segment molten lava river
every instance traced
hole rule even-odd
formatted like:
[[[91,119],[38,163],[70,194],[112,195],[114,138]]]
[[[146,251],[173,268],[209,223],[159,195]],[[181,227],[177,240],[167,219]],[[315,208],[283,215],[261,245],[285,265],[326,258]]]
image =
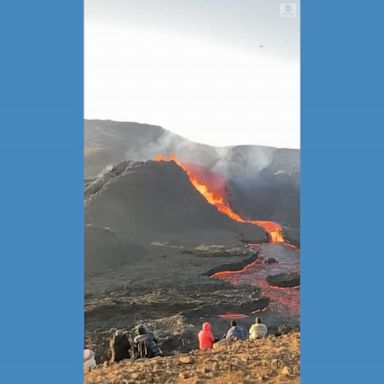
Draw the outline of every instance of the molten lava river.
[[[222,213],[234,220],[243,223],[251,224],[263,227],[269,236],[269,243],[263,244],[249,244],[249,249],[259,250],[259,256],[257,260],[238,271],[225,271],[216,273],[210,277],[227,281],[234,285],[243,284],[247,284],[261,288],[263,295],[270,299],[269,310],[285,314],[298,320],[299,314],[300,286],[289,288],[281,288],[269,285],[266,279],[269,276],[284,273],[298,272],[300,261],[299,249],[284,240],[282,228],[279,224],[271,221],[265,221],[249,220],[242,217],[233,211],[226,199],[225,194],[225,178],[219,175],[209,172],[195,165],[179,161],[175,155],[171,154],[166,157],[158,155],[154,159],[158,161],[173,161],[184,170],[195,189],[201,193],[208,203],[214,206]],[[264,262],[272,257],[279,262],[270,264]],[[242,316],[242,314],[236,314],[236,316]]]

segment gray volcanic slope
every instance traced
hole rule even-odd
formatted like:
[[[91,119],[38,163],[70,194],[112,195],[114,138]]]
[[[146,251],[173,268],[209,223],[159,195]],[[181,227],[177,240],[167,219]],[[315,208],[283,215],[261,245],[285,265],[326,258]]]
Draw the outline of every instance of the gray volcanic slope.
[[[100,273],[108,269],[124,264],[145,263],[146,260],[157,260],[152,256],[161,254],[161,246],[174,247],[194,247],[204,244],[231,244],[247,241],[261,242],[269,240],[263,228],[252,225],[238,223],[230,219],[208,203],[195,189],[182,169],[173,162],[161,162],[150,161],[146,162],[122,162],[86,189],[85,214],[85,237],[86,241],[85,254],[86,274]]]
[[[224,176],[227,181],[227,197],[234,211],[246,218],[256,220],[272,220],[292,228],[299,228],[300,162],[300,151],[291,149],[281,149],[270,147],[251,145],[247,145],[219,148],[192,142],[184,138],[174,134],[158,126],[127,122],[119,122],[96,120],[85,120],[85,174],[88,179],[92,178],[108,170],[114,165],[125,160],[145,161],[151,160],[158,154],[165,156],[173,152],[181,162],[197,165],[213,173]]]

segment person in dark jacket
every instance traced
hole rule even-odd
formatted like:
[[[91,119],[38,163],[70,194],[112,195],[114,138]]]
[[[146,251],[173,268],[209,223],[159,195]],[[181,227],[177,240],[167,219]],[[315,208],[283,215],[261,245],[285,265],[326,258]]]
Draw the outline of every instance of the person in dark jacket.
[[[243,328],[237,325],[236,321],[233,320],[231,323],[231,326],[227,332],[226,337],[227,340],[233,339],[238,340],[244,340],[245,338],[245,333]]]
[[[158,345],[158,342],[153,333],[153,332],[149,331],[145,325],[140,325],[138,329],[138,335],[134,339],[134,346],[135,354],[136,358],[151,358],[157,356],[163,356],[162,352]]]
[[[125,359],[130,359],[131,355],[130,353],[131,345],[128,333],[125,331],[117,330],[112,338],[110,342],[111,356],[110,363],[118,362]]]

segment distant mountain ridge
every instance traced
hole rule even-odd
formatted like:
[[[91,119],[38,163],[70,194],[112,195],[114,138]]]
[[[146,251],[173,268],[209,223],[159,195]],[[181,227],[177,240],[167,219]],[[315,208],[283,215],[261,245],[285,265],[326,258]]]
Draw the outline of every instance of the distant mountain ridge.
[[[86,177],[95,177],[107,166],[126,160],[144,161],[153,159],[155,155],[173,153],[182,161],[189,162],[211,168],[218,162],[224,158],[235,160],[242,153],[251,154],[258,158],[258,163],[254,165],[260,168],[270,163],[273,157],[274,168],[280,165],[297,171],[299,167],[299,150],[293,149],[283,149],[266,146],[252,145],[242,145],[223,147],[216,147],[191,141],[159,126],[130,122],[117,122],[109,120],[84,120],[85,170]]]

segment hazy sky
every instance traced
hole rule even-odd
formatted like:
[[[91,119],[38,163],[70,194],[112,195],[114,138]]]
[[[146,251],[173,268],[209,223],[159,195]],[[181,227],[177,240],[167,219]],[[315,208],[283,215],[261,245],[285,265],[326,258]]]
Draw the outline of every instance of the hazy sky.
[[[286,1],[266,0],[85,0],[85,117],[123,121],[132,121],[159,125],[192,140],[213,145],[254,144],[293,148],[300,148],[300,100],[299,17],[286,18],[280,16],[280,4]]]

